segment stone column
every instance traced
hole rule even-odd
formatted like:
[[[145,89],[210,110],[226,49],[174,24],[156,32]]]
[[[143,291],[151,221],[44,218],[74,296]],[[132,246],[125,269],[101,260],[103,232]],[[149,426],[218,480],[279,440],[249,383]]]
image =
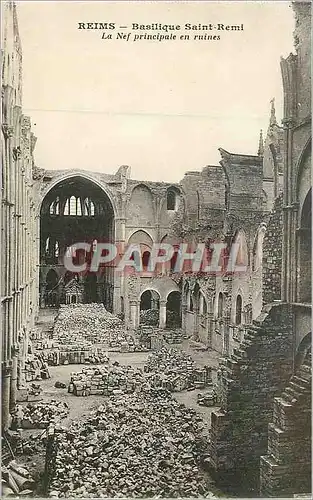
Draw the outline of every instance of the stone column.
[[[184,335],[186,335],[186,320],[187,308],[187,304],[182,304],[182,330]]]
[[[26,384],[25,373],[25,362],[27,354],[28,348],[28,342],[26,333],[24,330],[24,335],[20,341],[20,346],[19,350],[18,359],[17,388],[20,389],[24,388]]]
[[[199,341],[199,306],[198,306],[194,308],[194,326],[193,335],[193,339],[197,341],[198,339]]]
[[[18,359],[19,348],[17,344],[13,344],[11,351],[12,357],[12,367],[10,383],[10,405],[9,403],[10,410],[14,409],[16,402],[17,389]]]
[[[213,322],[213,313],[207,313],[207,343],[208,347],[211,347],[212,345],[212,340]]]
[[[12,365],[11,361],[6,361],[2,363],[2,427],[6,429],[9,427],[10,423],[10,383],[11,377]]]
[[[227,314],[225,314],[223,318],[223,355],[229,356],[230,346],[230,341],[229,343],[230,335],[230,316]]]
[[[138,309],[139,305],[137,300],[131,300],[130,303],[130,323],[132,328],[135,329],[139,326],[139,318]]]
[[[159,328],[163,329],[166,325],[166,305],[167,301],[165,300],[160,300],[159,319]]]

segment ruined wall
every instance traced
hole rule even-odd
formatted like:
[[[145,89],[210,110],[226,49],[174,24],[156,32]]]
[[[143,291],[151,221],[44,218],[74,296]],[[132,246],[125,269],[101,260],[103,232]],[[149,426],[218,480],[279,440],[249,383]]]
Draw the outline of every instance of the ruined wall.
[[[312,402],[311,393],[312,389],[311,372],[311,353],[309,353],[298,371],[291,379],[282,394],[274,400],[273,417],[268,429],[268,446],[267,455],[261,457],[260,487],[261,495],[265,497],[288,497],[294,494],[309,494],[311,490],[311,406]]]
[[[264,237],[263,246],[263,301],[265,304],[270,303],[281,298],[281,283],[282,261],[282,240],[283,230],[282,197],[280,196],[275,202],[274,208],[267,224],[267,229]]]
[[[22,114],[22,52],[17,20],[16,7],[12,0],[3,4],[2,13],[2,99],[1,103],[2,119],[1,136],[2,152],[1,218],[2,259],[1,274],[2,366],[2,426],[7,427],[10,419],[9,410],[15,408],[17,388],[24,384],[25,358],[28,347],[29,331],[33,327],[37,310],[38,297],[37,278],[37,244],[38,232],[33,181],[33,153],[36,141],[31,129],[30,119]]]
[[[265,453],[267,446],[268,424],[272,415],[273,405],[273,399],[285,385],[291,374],[293,358],[292,331],[292,319],[290,307],[286,305],[278,305],[267,308],[248,330],[243,341],[238,349],[221,366],[220,386],[221,394],[221,410],[212,413],[212,424],[210,438],[210,469],[219,484],[239,495],[251,494],[258,495],[259,487],[259,472],[260,456]]]

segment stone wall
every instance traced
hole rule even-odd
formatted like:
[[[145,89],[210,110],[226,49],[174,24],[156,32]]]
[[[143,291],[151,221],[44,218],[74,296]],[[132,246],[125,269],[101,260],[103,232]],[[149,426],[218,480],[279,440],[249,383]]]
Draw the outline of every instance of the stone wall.
[[[281,298],[281,283],[282,261],[282,243],[283,227],[282,204],[282,198],[281,196],[275,200],[274,208],[269,220],[263,242],[263,301],[265,304],[270,303]]]
[[[265,497],[287,497],[297,494],[311,493],[311,402],[311,353],[309,353],[298,371],[291,379],[281,396],[274,399],[273,417],[268,429],[268,448],[266,456],[261,457],[260,494]]]
[[[220,410],[212,413],[212,423],[210,439],[210,471],[220,485],[239,495],[252,494],[257,495],[259,490],[259,472],[260,458],[265,452],[267,448],[268,424],[272,414],[274,398],[286,384],[292,372],[293,353],[292,334],[292,319],[290,307],[286,305],[275,305],[266,307],[262,314],[247,331],[239,349],[235,349],[233,354],[220,365],[220,396],[221,406]]]

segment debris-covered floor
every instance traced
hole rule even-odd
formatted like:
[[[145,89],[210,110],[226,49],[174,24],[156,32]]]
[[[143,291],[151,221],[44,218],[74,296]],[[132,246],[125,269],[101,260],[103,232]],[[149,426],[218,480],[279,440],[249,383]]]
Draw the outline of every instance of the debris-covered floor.
[[[122,496],[211,496],[219,493],[205,470],[206,448],[211,414],[215,407],[198,405],[199,394],[205,394],[208,387],[181,386],[179,391],[171,392],[159,386],[155,387],[157,374],[167,369],[171,359],[176,357],[182,366],[194,366],[201,374],[209,366],[211,381],[215,383],[219,355],[188,339],[183,339],[181,343],[175,345],[164,343],[158,355],[148,352],[108,352],[104,363],[90,364],[67,364],[48,367],[50,378],[36,381],[34,385],[40,385],[40,392],[32,403],[19,401],[19,416],[15,415],[15,425],[24,445],[23,451],[16,448],[16,460],[19,465],[25,465],[34,481],[33,495],[63,497]],[[47,440],[45,430],[20,428],[34,425],[37,418],[39,427],[44,427],[49,419],[60,429],[55,434],[57,448],[54,473],[51,466],[51,481],[48,491],[45,484],[47,477],[45,470]],[[41,317],[37,329],[37,339],[51,330],[55,314],[53,310]],[[110,384],[116,389],[107,396],[105,392]],[[14,493],[27,494],[18,486]]]

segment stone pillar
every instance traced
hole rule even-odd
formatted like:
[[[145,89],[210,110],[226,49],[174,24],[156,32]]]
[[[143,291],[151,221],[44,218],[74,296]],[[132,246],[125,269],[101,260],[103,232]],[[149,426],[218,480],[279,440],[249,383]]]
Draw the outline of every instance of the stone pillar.
[[[208,347],[211,347],[212,345],[212,341],[213,323],[213,313],[207,313],[207,343]]]
[[[45,295],[46,287],[45,283],[42,283],[41,287],[40,300],[40,307],[43,308],[44,308],[46,304],[45,303]]]
[[[14,409],[14,408],[16,404],[17,386],[18,370],[18,356],[19,348],[17,344],[13,344],[11,351],[12,355],[12,367],[10,383],[10,410]]]
[[[24,333],[24,335],[22,339],[21,340],[19,352],[18,356],[18,360],[17,381],[17,388],[20,389],[24,388],[26,386],[25,371],[25,362],[28,350],[28,342],[26,333]]]
[[[193,336],[194,340],[198,341],[199,339],[199,306],[198,306],[194,308],[194,327]]]
[[[230,346],[230,318],[229,314],[225,314],[223,320],[223,355],[229,356]]]
[[[139,318],[138,309],[139,305],[137,300],[131,300],[130,303],[130,323],[132,328],[135,329],[139,326]]]
[[[159,319],[159,328],[163,329],[166,325],[166,305],[167,301],[165,300],[160,300]]]
[[[187,308],[187,304],[182,304],[182,330],[184,335],[186,335],[186,320]]]
[[[12,365],[11,361],[6,361],[2,363],[2,428],[8,429],[10,423],[10,383],[11,377]]]

